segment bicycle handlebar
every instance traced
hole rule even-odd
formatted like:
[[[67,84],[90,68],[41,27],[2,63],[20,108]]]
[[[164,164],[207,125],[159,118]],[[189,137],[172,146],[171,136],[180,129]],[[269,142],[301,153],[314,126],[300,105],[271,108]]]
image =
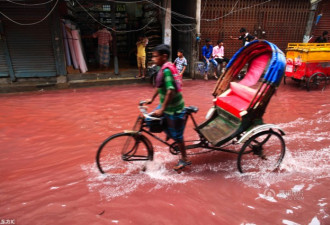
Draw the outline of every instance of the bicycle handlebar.
[[[147,111],[147,107],[143,105],[147,103],[146,101],[140,101],[139,104],[139,109],[141,113],[142,113],[145,118],[147,118],[151,120],[160,120],[162,119],[158,117],[154,117],[150,116],[154,113],[153,112],[149,113]]]

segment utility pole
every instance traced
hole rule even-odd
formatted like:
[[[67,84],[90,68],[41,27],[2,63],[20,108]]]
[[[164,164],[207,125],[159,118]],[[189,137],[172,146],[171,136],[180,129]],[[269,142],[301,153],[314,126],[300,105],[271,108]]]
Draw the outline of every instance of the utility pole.
[[[165,3],[164,7],[166,8],[165,14],[164,29],[163,43],[168,45],[171,46],[172,42],[172,38],[171,21],[171,0],[165,0],[164,3]],[[170,54],[169,58],[170,60],[172,56]]]
[[[200,35],[200,30],[201,12],[201,0],[196,0],[196,16],[195,14],[196,20],[196,37],[192,36],[193,40],[192,39],[193,47],[192,52],[193,56],[192,59],[193,62],[190,64],[192,69],[192,78],[195,79],[196,79],[196,68],[195,68],[197,65],[199,54],[199,45],[198,43]]]
[[[112,36],[113,38],[112,46],[114,61],[114,73],[115,75],[119,75],[118,61],[117,46],[117,42],[116,31],[114,31]],[[118,29],[116,27],[116,3],[114,2],[110,2],[111,8],[111,16],[112,26],[114,30]]]
[[[305,33],[303,40],[303,43],[308,43],[309,39],[310,41],[311,36],[311,32],[313,25],[314,18],[316,9],[317,9],[318,1],[314,1],[311,5],[311,6],[308,19],[306,28]]]

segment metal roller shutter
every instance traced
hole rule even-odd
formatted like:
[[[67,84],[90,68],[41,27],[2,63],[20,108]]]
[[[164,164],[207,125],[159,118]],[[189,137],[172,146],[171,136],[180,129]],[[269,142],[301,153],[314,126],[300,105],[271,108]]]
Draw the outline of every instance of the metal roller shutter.
[[[56,76],[56,66],[52,41],[52,36],[50,28],[50,21],[48,17],[47,19],[37,25],[27,26],[18,25],[6,19],[3,20],[5,34],[14,73],[16,77],[35,77]],[[26,8],[22,7],[7,6],[5,10],[7,16],[21,23],[31,23],[39,20],[47,14],[49,10],[43,7],[30,7]]]
[[[9,72],[6,60],[5,54],[5,50],[4,41],[0,40],[0,77],[7,77],[9,76]]]
[[[240,28],[244,27],[253,35],[262,31],[266,31],[266,35],[265,39],[275,43],[281,50],[285,50],[288,42],[302,42],[306,26],[309,13],[310,4],[310,0],[274,0],[270,1],[264,0],[251,0],[247,1],[227,0],[217,1],[219,0],[202,0],[201,4],[203,13],[201,24],[201,36],[202,40],[201,45],[205,45],[204,38],[210,38],[215,46],[217,39],[224,39],[225,49],[225,54],[230,58],[242,45],[242,41],[230,40],[229,36],[238,37]],[[208,21],[205,19],[212,19]]]
[[[5,38],[3,29],[1,19],[0,21],[0,77],[8,77],[9,75],[9,69],[7,64],[6,53]]]

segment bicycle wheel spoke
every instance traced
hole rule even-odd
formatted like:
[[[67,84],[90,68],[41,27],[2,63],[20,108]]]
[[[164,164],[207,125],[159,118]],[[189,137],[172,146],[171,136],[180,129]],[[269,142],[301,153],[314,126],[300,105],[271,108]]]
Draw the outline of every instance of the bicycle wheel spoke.
[[[280,134],[276,133],[272,131],[264,131],[253,136],[244,144],[239,154],[237,164],[240,172],[268,172],[273,171],[277,169],[283,158],[285,153],[285,144],[283,139]],[[250,143],[257,143],[256,145]]]
[[[100,147],[97,153],[96,160],[98,168],[101,173],[114,174],[129,174],[137,169],[141,169],[142,164],[134,161],[145,161],[151,159],[152,159],[152,151],[146,143],[144,139],[140,139],[144,136],[136,136],[136,134],[126,133],[119,133],[121,134],[114,135],[108,138]],[[124,162],[126,161],[132,161],[134,162]]]

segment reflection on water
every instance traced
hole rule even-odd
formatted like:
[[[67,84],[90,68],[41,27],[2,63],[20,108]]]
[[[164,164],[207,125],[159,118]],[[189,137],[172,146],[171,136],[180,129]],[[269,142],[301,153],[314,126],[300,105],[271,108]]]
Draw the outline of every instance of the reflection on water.
[[[179,158],[170,154],[165,146],[153,141],[155,148],[154,162],[124,163],[119,158],[113,159],[112,166],[124,168],[125,173],[100,174],[95,164],[95,156],[98,146],[110,135],[132,127],[138,114],[137,104],[139,100],[149,98],[154,90],[146,85],[109,87],[16,94],[1,95],[0,118],[0,168],[2,179],[0,183],[0,219],[15,219],[18,224],[169,224],[330,224],[329,207],[330,163],[330,111],[329,88],[322,92],[307,92],[290,85],[282,86],[272,100],[264,117],[265,122],[279,125],[286,133],[284,137],[287,147],[286,154],[279,173],[259,173],[241,174],[237,171],[236,156],[228,153],[214,152],[202,155],[191,156],[192,166],[178,174],[171,169]],[[193,81],[186,81],[183,94],[187,105],[196,105],[201,109],[196,115],[197,122],[201,123],[212,102],[210,95],[215,82]],[[196,136],[189,123],[185,135],[186,139],[194,140]]]

